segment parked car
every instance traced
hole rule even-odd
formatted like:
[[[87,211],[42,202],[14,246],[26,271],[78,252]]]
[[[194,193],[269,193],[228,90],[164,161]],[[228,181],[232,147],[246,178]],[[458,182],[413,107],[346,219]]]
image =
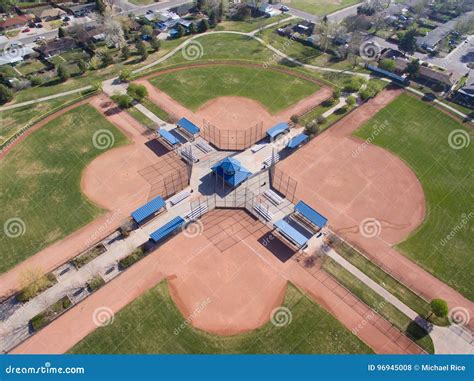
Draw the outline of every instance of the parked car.
[[[289,10],[290,9],[286,6],[281,6],[280,10],[283,12],[288,12]]]
[[[40,36],[38,37],[33,41],[36,42],[40,41],[45,40],[45,37],[44,36]]]
[[[26,33],[31,31],[29,30],[31,29],[27,28],[23,30],[22,33]]]
[[[37,23],[39,24],[36,24],[36,28],[43,28],[43,25],[41,23]]]

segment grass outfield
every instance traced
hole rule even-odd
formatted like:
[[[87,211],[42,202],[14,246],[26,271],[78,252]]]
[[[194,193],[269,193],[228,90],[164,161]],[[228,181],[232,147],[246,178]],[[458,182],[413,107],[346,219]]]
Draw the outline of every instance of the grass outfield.
[[[286,14],[282,14],[277,16],[271,17],[265,17],[249,18],[248,20],[240,21],[224,21],[218,25],[215,29],[217,31],[225,30],[226,31],[237,31],[246,33],[254,31],[258,29],[274,23],[280,23],[291,16]],[[280,24],[278,24],[274,27],[276,27]]]
[[[359,0],[292,0],[289,2],[289,6],[315,15],[327,15],[336,11],[350,6],[362,2]]]
[[[210,100],[222,96],[239,96],[251,98],[259,102],[272,113],[283,110],[318,90],[319,86],[309,81],[286,74],[258,68],[231,66],[221,66],[219,67],[211,67],[191,68],[186,70],[160,75],[150,80],[152,84],[166,93],[186,107],[194,111]]]
[[[291,284],[288,287],[284,304],[292,312],[291,324],[278,328],[269,322],[259,329],[240,335],[226,337],[212,335],[196,329],[189,325],[175,335],[175,331],[185,320],[169,296],[167,283],[165,280],[128,305],[116,315],[113,324],[96,330],[71,349],[70,353],[110,353],[114,354],[123,353],[188,353],[192,354],[233,353],[243,354],[264,353],[374,353],[361,341],[332,316],[316,304]]]
[[[472,184],[474,184],[474,155],[473,132],[444,113],[414,97],[403,94],[379,112],[355,134],[363,139],[370,138],[373,143],[391,151],[405,161],[414,171],[422,184],[426,199],[427,217],[419,229],[409,236],[407,240],[397,245],[398,249],[431,273],[460,292],[468,298],[474,301],[474,290],[472,286],[472,275],[474,271],[474,261],[472,261],[472,249],[474,245],[474,236],[469,216],[472,211]],[[464,148],[456,150],[449,146],[448,135],[458,129],[458,136],[470,135],[471,144]]]
[[[13,238],[7,236],[2,228],[0,243],[0,272],[4,272],[49,245],[71,233],[99,216],[103,211],[89,202],[80,190],[81,173],[90,161],[106,151],[95,148],[93,144],[94,133],[103,128],[111,133],[115,141],[113,148],[127,143],[126,138],[96,110],[88,105],[82,105],[62,115],[36,131],[0,161],[0,176],[1,180],[0,195],[0,221],[5,230],[7,221],[12,218],[20,218],[24,234]]]

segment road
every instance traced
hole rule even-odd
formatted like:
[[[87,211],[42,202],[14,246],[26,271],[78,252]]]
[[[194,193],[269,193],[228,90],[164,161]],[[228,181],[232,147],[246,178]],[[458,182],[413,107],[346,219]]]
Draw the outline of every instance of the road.
[[[132,4],[125,0],[118,0],[117,5],[121,10],[120,15],[127,15],[131,13],[137,16],[144,15],[149,10],[156,10],[154,11],[165,9],[176,6],[182,5],[190,2],[190,0],[173,0],[163,1],[148,6],[140,7]],[[8,40],[11,42],[20,42],[25,45],[33,43],[39,37],[43,37],[46,39],[51,39],[56,38],[58,34],[58,30],[51,30],[53,31],[48,31],[27,36],[20,36],[19,38],[15,38]],[[4,47],[9,43],[8,42],[0,43],[0,49],[4,49]],[[92,20],[84,23],[83,25],[91,25],[96,22]]]

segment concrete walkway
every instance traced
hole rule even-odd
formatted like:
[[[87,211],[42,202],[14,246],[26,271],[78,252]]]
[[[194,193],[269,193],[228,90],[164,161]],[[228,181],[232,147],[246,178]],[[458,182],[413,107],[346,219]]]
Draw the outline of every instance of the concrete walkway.
[[[467,337],[466,332],[460,332],[461,328],[451,327],[442,327],[433,325],[430,333],[435,349],[435,354],[470,354],[474,353],[474,348],[472,344],[472,338]],[[326,251],[326,254],[371,289],[407,316],[412,320],[419,319],[419,315],[384,288],[370,278],[364,273],[345,259],[332,249]]]

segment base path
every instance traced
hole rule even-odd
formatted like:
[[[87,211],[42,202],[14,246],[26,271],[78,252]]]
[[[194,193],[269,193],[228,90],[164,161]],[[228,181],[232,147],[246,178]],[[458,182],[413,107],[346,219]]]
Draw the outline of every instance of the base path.
[[[214,210],[203,217],[201,227],[192,234],[180,234],[170,240],[99,290],[13,350],[12,353],[63,353],[98,327],[93,320],[94,313],[106,310],[115,313],[162,280],[168,278],[171,296],[183,314],[183,320],[188,319],[193,326],[219,335],[231,335],[255,329],[270,321],[272,309],[282,304],[288,280],[298,286],[378,353],[421,353],[420,348],[363,304],[326,274],[317,268],[307,269],[294,257],[286,262],[277,259],[288,255],[289,249],[278,240],[271,240],[271,244],[267,244],[269,229],[242,210]],[[356,330],[365,321],[364,328]],[[134,335],[133,328],[128,334]]]
[[[375,113],[383,108],[400,94],[402,90],[385,90],[375,98],[358,108],[300,150],[298,154],[291,156],[277,165],[277,169],[289,175],[298,182],[296,193],[297,198],[305,200],[329,219],[332,228],[364,251],[387,271],[428,300],[438,297],[446,299],[452,308],[458,306],[466,308],[474,315],[473,304],[456,291],[442,282],[394,249],[393,245],[403,240],[412,232],[423,223],[425,215],[425,201],[423,189],[418,179],[410,167],[399,158],[388,151],[354,137],[352,133],[373,117]]]

